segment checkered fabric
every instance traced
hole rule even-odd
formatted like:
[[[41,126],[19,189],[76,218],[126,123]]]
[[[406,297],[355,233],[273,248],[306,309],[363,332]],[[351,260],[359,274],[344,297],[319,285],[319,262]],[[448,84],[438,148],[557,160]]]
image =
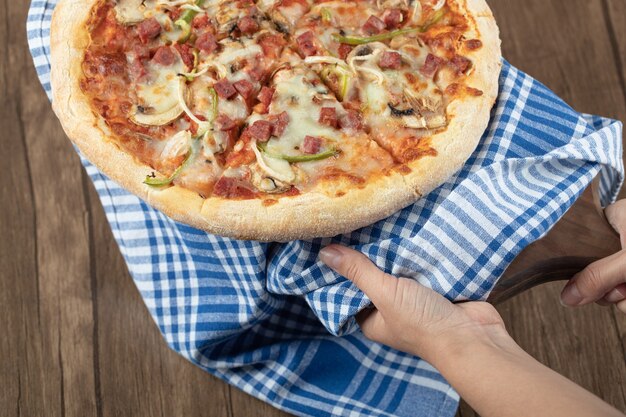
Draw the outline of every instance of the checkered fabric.
[[[317,261],[319,249],[332,242],[351,246],[365,253],[381,268],[392,274],[412,277],[452,300],[485,299],[506,267],[522,249],[545,234],[571,206],[596,175],[601,172],[601,199],[605,205],[615,199],[623,179],[620,122],[578,114],[541,84],[504,62],[500,83],[500,94],[487,131],[465,167],[445,184],[415,204],[378,223],[336,238],[271,244],[220,238],[171,220],[116,184],[83,159],[84,165],[99,194],[112,229],[136,285],[168,344],[196,365],[276,407],[299,415],[386,416],[453,416],[459,397],[436,370],[420,359],[368,341],[358,330],[353,316],[370,302],[350,283]],[[49,34],[51,14],[56,1],[33,0],[28,18],[28,38],[35,65],[45,91],[50,95]]]

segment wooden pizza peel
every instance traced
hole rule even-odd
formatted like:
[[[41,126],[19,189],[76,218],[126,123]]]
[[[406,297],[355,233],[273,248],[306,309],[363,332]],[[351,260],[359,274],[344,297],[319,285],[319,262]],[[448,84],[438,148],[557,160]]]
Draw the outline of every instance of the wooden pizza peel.
[[[599,175],[587,189],[582,196],[545,237],[535,242],[522,251],[505,272],[489,296],[488,301],[493,304],[498,304],[534,287],[545,283],[562,280],[567,280],[593,262],[617,252],[621,249],[619,236],[606,219],[598,198]]]

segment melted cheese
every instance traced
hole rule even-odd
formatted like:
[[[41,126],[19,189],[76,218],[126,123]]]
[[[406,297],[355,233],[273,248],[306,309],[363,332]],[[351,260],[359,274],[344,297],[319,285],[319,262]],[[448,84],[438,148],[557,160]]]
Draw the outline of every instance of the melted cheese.
[[[370,83],[366,83],[363,90],[362,102],[364,103],[365,109],[367,112],[386,117],[390,115],[390,111],[388,104],[390,101],[390,96],[387,88],[385,84]]]
[[[144,14],[146,10],[142,0],[119,0],[115,6],[116,17],[119,22],[123,24],[132,24],[140,22],[144,20]]]
[[[136,93],[139,100],[138,104],[146,108],[153,108],[155,113],[163,113],[178,105],[178,91],[179,79],[177,74],[185,71],[185,67],[182,60],[178,59],[174,64],[167,66],[151,63],[147,64],[148,75],[146,78],[148,81],[136,84]]]
[[[295,25],[302,16],[307,12],[307,8],[303,5],[297,2],[293,2],[289,7],[279,7],[279,11],[288,22],[291,26]]]
[[[278,114],[284,111],[289,115],[289,122],[281,138],[272,138],[268,144],[268,151],[286,155],[298,155],[302,153],[297,149],[307,135],[325,138],[336,141],[341,137],[341,131],[318,123],[321,107],[336,107],[339,116],[343,111],[340,104],[328,96],[328,89],[321,83],[316,87],[306,80],[314,76],[310,73],[299,73],[295,74],[291,71],[281,71],[276,77],[274,100],[270,107],[270,114]],[[313,100],[314,96],[327,97],[317,105]]]
[[[253,39],[249,39],[243,39],[243,43],[238,41],[234,41],[227,39],[220,41],[223,50],[215,59],[215,61],[225,67],[230,73],[230,67],[234,64],[243,60],[250,62],[253,62],[257,56],[263,53],[262,49]]]
[[[257,163],[261,169],[267,173],[271,177],[287,183],[291,183],[296,179],[296,175],[289,162],[284,160],[272,157],[266,154],[261,153],[255,143],[252,143],[251,146],[256,157]]]

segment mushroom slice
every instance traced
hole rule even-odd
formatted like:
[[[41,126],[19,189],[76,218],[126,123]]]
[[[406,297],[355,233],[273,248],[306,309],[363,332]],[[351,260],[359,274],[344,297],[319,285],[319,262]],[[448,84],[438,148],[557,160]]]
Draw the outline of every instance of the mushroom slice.
[[[437,129],[442,128],[447,126],[448,122],[446,116],[442,114],[435,114],[431,116],[428,116],[425,118],[427,126],[430,129]]]
[[[251,178],[251,182],[258,190],[269,194],[282,193],[290,189],[291,185],[287,183],[281,181],[270,176],[259,168],[257,163],[257,166],[253,166]]]
[[[428,128],[427,122],[425,118],[412,115],[410,116],[403,116],[402,118],[403,124],[404,122],[405,127],[415,129],[424,129]]]
[[[167,124],[176,119],[182,114],[183,110],[181,106],[176,106],[164,112],[159,113],[155,112],[154,108],[146,107],[136,105],[132,107],[129,117],[132,122],[138,125],[145,126],[161,126]]]
[[[269,14],[270,19],[272,20],[275,26],[278,31],[284,34],[290,34],[290,32],[293,28],[293,25],[286,19],[284,15],[277,10],[272,10]]]
[[[176,61],[170,65],[164,66],[157,63],[149,63],[147,67],[147,75],[144,81],[136,84],[135,89],[137,100],[129,115],[130,120],[139,125],[152,126],[159,126],[167,124],[180,116],[189,101],[189,92],[186,85],[185,78],[177,74],[185,72],[185,65],[179,56]]]
[[[144,126],[161,126],[169,123],[178,118],[184,111],[183,105],[178,98],[178,89],[182,89],[185,103],[189,102],[189,93],[185,81],[183,77],[177,77],[165,85],[160,85],[152,86],[150,89],[154,91],[163,91],[162,96],[155,94],[143,94],[143,97],[138,93],[143,104],[134,105],[131,109],[129,118],[133,123]]]
[[[256,142],[250,143],[250,145],[255,154],[258,166],[262,170],[271,178],[287,183],[292,183],[296,180],[296,175],[289,163],[287,161],[280,159],[271,157],[267,155],[263,155],[258,148]]]
[[[126,25],[130,25],[138,23],[144,20],[145,18],[144,14],[145,8],[143,0],[117,0],[114,8],[116,13],[116,17],[118,21],[122,24]]]

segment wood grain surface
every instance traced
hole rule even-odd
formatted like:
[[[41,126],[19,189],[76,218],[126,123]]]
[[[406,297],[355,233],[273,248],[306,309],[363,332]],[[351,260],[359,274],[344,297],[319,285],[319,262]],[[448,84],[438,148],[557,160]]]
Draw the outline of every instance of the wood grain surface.
[[[0,157],[3,179],[0,183],[0,297],[0,327],[5,332],[0,341],[0,414],[22,416],[187,416],[274,417],[286,415],[199,370],[167,348],[141,300],[111,234],[97,196],[68,140],[64,135],[37,80],[28,52],[24,33],[28,1],[0,0],[0,122],[3,148]],[[542,81],[578,110],[626,120],[626,2],[622,0],[491,0],[502,32],[504,54],[511,63]],[[538,287],[499,306],[510,333],[531,355],[626,412],[626,318],[613,309],[594,306],[571,311],[558,305],[560,283]],[[521,269],[548,255],[595,254],[602,256],[620,249],[609,233],[600,231],[588,193],[544,240],[530,247],[518,258],[512,268]],[[458,412],[463,417],[475,415],[465,403]]]

